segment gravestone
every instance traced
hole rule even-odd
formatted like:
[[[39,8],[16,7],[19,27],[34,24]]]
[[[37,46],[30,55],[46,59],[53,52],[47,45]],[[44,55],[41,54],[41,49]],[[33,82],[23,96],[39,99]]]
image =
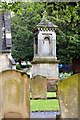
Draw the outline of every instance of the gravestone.
[[[78,117],[80,120],[80,72],[78,75]]]
[[[0,118],[29,118],[30,116],[30,100],[29,85],[29,80],[28,76],[24,73],[19,71],[13,70],[4,70],[6,71],[2,71],[0,74]]]
[[[80,74],[76,74],[66,79],[64,79],[58,83],[58,95],[60,103],[61,114],[61,118],[78,118],[78,112],[80,115],[80,112],[78,108],[79,103],[78,105],[79,98],[78,97],[79,89],[78,89],[80,85],[78,87],[79,82],[78,82],[80,78]]]
[[[41,76],[37,75],[38,76],[34,76],[31,81],[32,97],[32,99],[43,98],[43,99],[47,99],[47,82],[46,77]]]

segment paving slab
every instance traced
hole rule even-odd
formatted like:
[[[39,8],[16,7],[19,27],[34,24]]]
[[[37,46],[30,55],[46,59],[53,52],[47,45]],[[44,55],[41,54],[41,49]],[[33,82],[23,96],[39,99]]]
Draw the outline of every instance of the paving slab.
[[[51,118],[55,118],[56,120],[56,115],[59,115],[61,113],[59,112],[49,111],[51,112],[31,112],[30,114],[30,118],[47,118],[45,119],[49,118],[50,118],[51,119],[50,120],[52,119]]]

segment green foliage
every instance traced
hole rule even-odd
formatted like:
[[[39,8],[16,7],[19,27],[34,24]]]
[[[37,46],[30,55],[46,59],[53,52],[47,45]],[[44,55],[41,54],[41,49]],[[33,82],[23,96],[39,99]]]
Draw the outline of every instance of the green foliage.
[[[56,97],[56,92],[47,92],[47,97],[51,98],[52,97]]]
[[[44,99],[33,100],[31,99],[30,101],[31,111],[50,111],[54,110],[52,111],[56,110],[55,111],[59,110],[59,103],[57,99],[53,100],[53,99],[42,100]],[[56,92],[47,92],[47,97],[52,98],[52,97],[56,97]],[[32,94],[30,92],[30,98],[32,98]]]
[[[2,12],[5,12],[6,10],[16,12],[14,13],[18,13],[21,14],[22,10],[22,4],[24,3],[20,2],[16,1],[18,2],[11,1],[13,2],[9,2],[5,0],[4,2],[0,2],[0,9],[2,9]]]
[[[71,73],[65,73],[67,72],[63,73],[64,72],[60,73],[59,78],[61,79],[59,80],[65,79],[71,76],[73,74]]]
[[[21,65],[20,64],[16,64],[16,69],[21,70]]]
[[[48,10],[49,18],[54,23],[59,27],[57,31],[57,56],[59,60],[63,63],[69,63],[72,58],[74,57],[78,58],[76,57],[80,57],[79,53],[80,51],[80,37],[79,33],[80,35],[79,29],[80,21],[79,23],[80,19],[80,3],[78,2],[66,3],[62,2],[64,3],[48,3],[48,8],[47,6]]]
[[[27,61],[28,60],[32,60],[33,56],[33,35],[32,30],[40,21],[43,16],[43,13],[46,9],[47,13],[46,15],[49,20],[55,24],[58,25],[58,30],[56,31],[57,35],[57,56],[61,63],[69,63],[72,58],[75,57],[80,57],[80,53],[79,55],[80,49],[80,11],[80,3],[78,2],[58,2],[36,2],[28,2],[22,3],[24,2],[17,2],[9,3],[7,4],[6,2],[2,4],[2,8],[14,11],[17,14],[11,18],[12,34],[13,45],[12,49],[12,53],[13,57],[17,60],[20,58],[21,58]]]
[[[35,3],[36,4],[32,3],[27,3],[23,4],[23,9],[22,14],[14,14],[16,15],[11,18],[12,34],[13,45],[12,50],[12,56],[15,58],[17,59],[15,60],[24,59],[25,61],[32,60],[33,56],[33,43],[34,41],[33,36],[34,36],[32,31],[35,26],[40,22],[41,18],[40,13],[41,15],[40,11],[41,12],[40,8],[44,8],[43,3],[39,8],[39,5]],[[42,13],[44,11],[43,9]]]
[[[32,65],[28,64],[25,66],[28,68],[32,67]]]

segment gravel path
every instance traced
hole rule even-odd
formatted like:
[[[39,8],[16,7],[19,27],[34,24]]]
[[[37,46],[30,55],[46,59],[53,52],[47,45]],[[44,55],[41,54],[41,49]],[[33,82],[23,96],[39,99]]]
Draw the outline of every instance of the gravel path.
[[[61,114],[58,112],[54,112],[50,111],[52,112],[31,112],[31,117],[29,118],[56,118],[56,114],[57,115]]]

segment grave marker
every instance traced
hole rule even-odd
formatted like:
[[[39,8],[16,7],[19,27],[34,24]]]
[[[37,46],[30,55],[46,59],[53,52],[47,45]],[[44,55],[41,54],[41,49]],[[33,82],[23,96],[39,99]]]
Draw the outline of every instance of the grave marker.
[[[78,113],[80,113],[78,110],[78,104],[79,106],[78,101],[79,101],[78,96],[79,91],[78,87],[78,83],[80,82],[78,82],[80,78],[80,74],[75,74],[77,75],[74,75],[66,79],[64,79],[60,82],[58,84],[58,95],[60,102],[61,114],[61,118],[78,118]]]
[[[28,76],[24,73],[19,71],[13,70],[4,70],[6,71],[2,71],[0,74],[0,118],[15,118],[15,115],[17,119],[17,117],[28,118],[30,117],[30,101],[29,80]]]
[[[32,95],[33,100],[34,99],[41,98],[47,99],[47,82],[46,77],[45,77],[38,75],[34,77],[33,77],[31,81]]]

